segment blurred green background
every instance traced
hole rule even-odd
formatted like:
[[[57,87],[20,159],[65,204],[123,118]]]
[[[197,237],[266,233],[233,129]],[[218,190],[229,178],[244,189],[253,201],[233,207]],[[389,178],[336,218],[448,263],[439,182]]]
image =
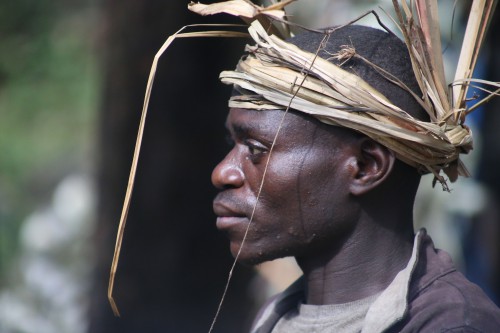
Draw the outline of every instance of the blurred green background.
[[[69,283],[80,285],[80,278],[89,279],[90,265],[90,253],[82,245],[89,234],[94,206],[90,194],[95,165],[96,125],[97,106],[101,85],[98,73],[96,45],[99,17],[95,2],[91,1],[18,0],[0,1],[0,332],[81,332],[84,328],[84,306],[68,306],[84,293],[84,288],[69,298],[59,300],[63,309],[61,319],[50,318],[46,313],[58,301],[50,300],[50,281],[58,281],[56,288],[64,288]],[[80,265],[74,258],[82,259],[86,274],[65,274]],[[76,190],[72,203],[63,203],[70,198],[68,191]],[[67,310],[79,313],[71,320]],[[66,180],[66,190],[60,186]],[[79,217],[72,215],[79,209]],[[56,195],[57,188],[64,191]]]
[[[96,41],[97,26],[91,22],[97,22],[98,18],[93,1],[64,1],[42,0],[38,1],[20,0],[16,1],[4,1],[0,3],[0,200],[0,282],[2,287],[9,279],[8,272],[19,246],[18,233],[22,220],[39,206],[51,202],[51,191],[63,175],[75,172],[92,173],[91,163],[95,141],[95,122],[100,82],[97,74]]]

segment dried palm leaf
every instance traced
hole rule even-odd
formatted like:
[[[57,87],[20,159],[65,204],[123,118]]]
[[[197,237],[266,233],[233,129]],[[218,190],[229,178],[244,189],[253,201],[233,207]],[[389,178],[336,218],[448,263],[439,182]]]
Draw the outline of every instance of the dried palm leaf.
[[[468,79],[472,77],[473,72],[478,56],[481,45],[494,12],[497,2],[496,0],[474,0],[472,5],[459,59],[455,75],[455,82],[459,80]],[[467,84],[453,85],[453,106],[456,108],[465,108],[465,97],[467,92],[468,86]]]
[[[437,0],[417,0],[413,2],[415,10],[409,7],[405,0],[392,0],[398,17],[399,25],[410,53],[415,74],[424,95],[423,100],[428,105],[426,109],[433,121],[446,126],[460,126],[468,131],[468,128],[463,125],[465,115],[469,113],[467,109],[465,98],[469,80],[472,75],[482,41],[496,5],[496,0],[474,0],[472,6],[460,57],[455,76],[455,81],[452,85],[453,89],[447,89],[444,80],[442,60],[439,23],[437,19]],[[458,175],[469,175],[463,164],[458,162],[451,166],[441,167],[453,182]],[[472,147],[472,139],[470,145],[462,151],[462,145],[456,144],[460,152],[468,152]],[[418,21],[413,14],[416,10],[418,14]],[[489,85],[496,85],[492,82],[484,82]],[[480,105],[485,101],[479,101]]]
[[[140,152],[150,97],[156,72],[159,59],[175,39],[180,38],[207,37],[248,37],[248,34],[236,31],[221,30],[211,31],[182,32],[188,28],[197,27],[203,27],[207,28],[216,26],[219,27],[233,27],[236,25],[208,25],[191,25],[185,26],[169,37],[155,55],[147,83],[144,101],[134,153],[125,197],[119,224],[113,259],[111,267],[108,291],[108,299],[112,308],[113,312],[116,316],[120,316],[119,310],[113,297],[114,283],[118,265],[126,222],[130,205]]]
[[[278,2],[267,7],[258,6],[248,0],[231,0],[223,2],[206,5],[204,4],[192,2],[188,5],[188,9],[203,16],[224,13],[240,17],[245,23],[250,24],[255,20],[258,20],[269,32],[282,38],[286,38],[290,37],[290,31],[289,26],[285,21],[285,14],[283,8],[296,0],[289,0]],[[278,25],[273,24],[278,21],[283,23]]]

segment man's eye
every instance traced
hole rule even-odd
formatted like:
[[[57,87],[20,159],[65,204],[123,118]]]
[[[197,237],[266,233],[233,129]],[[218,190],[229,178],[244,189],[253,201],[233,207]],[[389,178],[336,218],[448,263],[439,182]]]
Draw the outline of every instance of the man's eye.
[[[253,146],[248,146],[249,151],[251,155],[257,155],[261,154],[265,152],[265,149]]]
[[[251,141],[246,141],[245,143],[248,148],[248,149],[250,156],[259,156],[266,153],[268,148],[259,143]]]

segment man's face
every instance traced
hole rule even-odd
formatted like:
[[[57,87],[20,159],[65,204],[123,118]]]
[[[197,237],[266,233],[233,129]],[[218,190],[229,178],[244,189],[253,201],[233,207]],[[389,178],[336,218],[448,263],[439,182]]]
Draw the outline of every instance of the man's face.
[[[213,171],[212,182],[221,191],[214,200],[213,206],[217,217],[217,227],[228,234],[231,245],[231,252],[235,257],[241,245],[254,208],[255,212],[239,258],[242,262],[253,264],[290,255],[299,257],[310,256],[339,240],[352,228],[348,200],[349,192],[347,187],[350,164],[354,162],[350,155],[350,136],[341,129],[328,126],[301,114],[276,110],[270,111],[260,111],[244,109],[231,109],[228,115],[226,125],[233,144],[232,149]],[[281,122],[281,129],[271,154],[270,149]],[[259,189],[264,176],[264,181],[259,197]],[[270,160],[266,172],[266,163],[270,155]]]

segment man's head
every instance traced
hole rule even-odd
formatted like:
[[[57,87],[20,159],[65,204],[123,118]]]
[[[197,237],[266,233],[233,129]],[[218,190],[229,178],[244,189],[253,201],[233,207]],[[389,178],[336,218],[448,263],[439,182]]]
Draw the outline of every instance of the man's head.
[[[213,171],[212,182],[221,191],[214,202],[214,210],[219,217],[217,222],[218,228],[227,232],[231,241],[231,251],[236,255],[245,236],[246,228],[251,218],[252,222],[239,260],[254,263],[291,255],[299,257],[312,256],[342,245],[348,236],[356,231],[361,214],[373,214],[373,218],[395,219],[387,210],[387,206],[394,204],[393,199],[397,198],[402,201],[394,212],[406,211],[409,221],[400,221],[402,230],[410,228],[413,199],[419,179],[416,170],[395,160],[394,154],[388,149],[364,135],[345,128],[326,125],[303,113],[292,111],[286,114],[280,110],[263,111],[232,108],[229,113],[226,125],[234,144],[227,156]],[[327,46],[319,55],[328,59],[344,45],[351,45],[365,58],[375,63],[399,78],[411,87],[416,88],[409,60],[402,43],[396,38],[384,32],[365,27],[349,26],[333,33],[329,38]],[[418,105],[409,94],[397,87],[360,60],[352,59],[341,66],[358,75],[378,89],[395,104],[421,117]],[[293,38],[289,41],[305,50],[315,53],[323,38],[322,34],[306,33]]]

